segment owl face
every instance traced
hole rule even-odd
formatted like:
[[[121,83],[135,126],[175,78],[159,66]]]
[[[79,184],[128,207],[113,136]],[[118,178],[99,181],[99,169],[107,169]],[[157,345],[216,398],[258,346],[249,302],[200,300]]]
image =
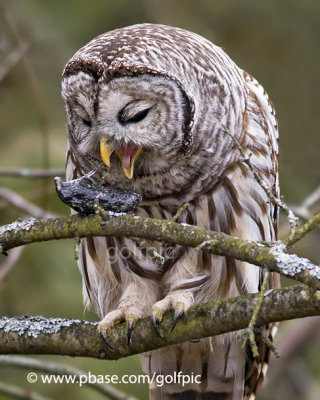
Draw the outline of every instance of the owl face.
[[[186,101],[180,88],[174,81],[164,77],[145,74],[115,78],[107,82],[102,79],[97,81],[89,74],[82,71],[77,74],[64,78],[62,85],[62,92],[66,105],[70,143],[75,150],[75,156],[82,159],[87,159],[88,168],[103,168],[108,174],[121,181],[155,173],[171,164],[178,155],[183,143],[186,114]]]
[[[69,135],[69,147],[75,167],[68,176],[79,176],[94,169],[98,172],[91,178],[108,184],[140,192],[146,200],[164,203],[164,201],[181,203],[180,198],[189,201],[213,187],[227,168],[240,156],[232,151],[233,143],[231,138],[224,133],[226,129],[239,139],[245,124],[244,113],[246,101],[246,91],[241,72],[222,50],[199,36],[183,30],[162,25],[142,24],[107,32],[94,39],[78,51],[67,63],[63,73],[62,92],[66,106]]]

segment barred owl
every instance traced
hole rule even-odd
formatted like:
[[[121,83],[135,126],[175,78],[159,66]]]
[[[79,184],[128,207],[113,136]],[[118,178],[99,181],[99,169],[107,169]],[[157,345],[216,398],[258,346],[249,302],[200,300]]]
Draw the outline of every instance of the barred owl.
[[[232,135],[251,156],[251,162],[263,181],[276,193],[278,189],[277,154],[277,125],[274,109],[264,89],[252,76],[241,69],[218,47],[198,35],[181,29],[156,24],[142,24],[116,30],[100,35],[78,51],[67,63],[63,73],[62,94],[65,102],[69,135],[66,172],[68,179],[74,179],[94,170],[91,180],[141,193],[144,200],[135,211],[136,215],[169,220],[185,202],[190,202],[178,221],[252,240],[276,240],[277,211],[242,160]],[[152,243],[157,251],[167,256],[162,267],[132,240],[122,237],[94,237],[81,240],[78,263],[83,279],[84,303],[92,306],[100,316],[99,330],[106,337],[116,322],[127,321],[130,334],[137,319],[152,314],[155,325],[160,323],[165,310],[174,309],[176,319],[193,304],[226,298],[259,291],[262,275],[258,267],[227,257],[217,256],[181,246],[173,246],[168,253],[166,244]],[[235,332],[201,340],[197,343],[187,342],[147,353],[141,358],[145,373],[172,374],[176,371],[201,375],[201,384],[191,383],[183,387],[176,382],[161,388],[153,384],[150,388],[150,399],[253,399],[266,371],[268,351],[261,340],[259,344],[259,357],[254,359],[249,349],[242,349]],[[278,287],[278,277],[271,276],[270,287]]]

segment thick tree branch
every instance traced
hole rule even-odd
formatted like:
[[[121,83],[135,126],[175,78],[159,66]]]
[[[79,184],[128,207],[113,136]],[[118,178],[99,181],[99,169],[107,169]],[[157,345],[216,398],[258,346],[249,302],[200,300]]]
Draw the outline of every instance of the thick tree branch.
[[[130,346],[127,345],[127,328],[125,322],[114,327],[110,343],[114,349],[105,344],[97,329],[97,324],[84,321],[61,319],[47,319],[40,317],[28,317],[12,318],[4,317],[0,319],[0,354],[49,354],[92,357],[100,359],[117,359],[174,344],[188,340],[218,335],[223,333],[245,329],[248,325],[259,298],[258,294],[250,294],[222,301],[193,305],[177,323],[175,330],[171,332],[173,312],[167,312],[158,327],[162,337],[157,336],[152,325],[151,317],[146,317],[138,321],[132,335]],[[256,328],[264,325],[273,322],[316,315],[320,315],[320,293],[304,286],[295,286],[288,288],[267,291],[256,321]]]
[[[233,257],[273,271],[306,284],[316,289],[320,289],[320,267],[313,264],[307,259],[285,253],[286,245],[280,242],[270,244],[240,239],[220,232],[208,231],[199,227],[163,220],[158,220],[127,215],[117,215],[109,213],[110,217],[103,219],[101,215],[92,215],[83,217],[79,215],[50,219],[38,219],[32,218],[26,221],[12,223],[0,228],[0,245],[3,252],[15,247],[29,243],[36,242],[77,237],[96,236],[115,236],[138,237],[197,248],[201,248],[217,255]],[[288,242],[289,244],[301,238],[319,223],[320,213],[294,233]]]

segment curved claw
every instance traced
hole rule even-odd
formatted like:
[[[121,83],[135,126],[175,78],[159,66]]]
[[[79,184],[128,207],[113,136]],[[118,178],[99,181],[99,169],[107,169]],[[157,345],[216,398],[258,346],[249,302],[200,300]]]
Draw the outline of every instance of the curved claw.
[[[183,308],[180,307],[176,309],[175,312],[172,324],[171,331],[171,333],[174,329],[176,325],[178,320],[183,314],[184,313]]]
[[[127,345],[129,346],[131,338],[132,332],[135,326],[135,318],[133,316],[129,316],[127,320]]]
[[[111,349],[115,350],[114,346],[109,342],[106,330],[100,330],[100,334],[102,337],[104,341]]]
[[[159,331],[157,325],[159,321],[158,320],[157,314],[158,313],[154,312],[152,314],[152,323],[155,331],[157,335],[157,336],[161,338],[160,332]]]

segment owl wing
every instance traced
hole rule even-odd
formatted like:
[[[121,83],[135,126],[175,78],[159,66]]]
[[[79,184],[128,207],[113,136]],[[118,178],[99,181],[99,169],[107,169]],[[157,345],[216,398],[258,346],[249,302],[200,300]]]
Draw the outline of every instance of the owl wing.
[[[250,137],[251,141],[247,149],[253,153],[255,167],[260,176],[275,197],[279,198],[280,194],[278,168],[278,142],[279,138],[278,129],[278,124],[275,115],[275,109],[266,92],[262,86],[247,72],[243,72],[248,91],[248,101],[247,105],[248,113],[248,122],[247,133]],[[245,398],[250,400],[254,399],[258,389],[260,388],[264,379],[267,369],[271,351],[265,344],[260,335],[256,335],[256,340],[259,352],[259,357],[254,359],[249,348],[246,356],[245,394]],[[268,204],[268,219],[270,235],[268,239],[272,241],[277,240],[278,216],[278,206],[269,201]],[[280,276],[276,273],[270,273],[270,279],[269,288],[280,288]],[[269,337],[272,341],[278,329],[278,323],[273,323],[266,327]],[[259,123],[264,131],[258,130],[261,133],[256,136],[254,127],[257,121],[259,115]],[[258,139],[264,134],[265,140]],[[260,271],[261,281],[264,275]],[[260,144],[265,142],[263,148]]]
[[[207,338],[196,344],[184,343],[148,353],[144,356],[144,371],[150,374],[171,374],[175,371],[187,374],[201,375],[201,385],[192,384],[182,387],[178,383],[160,388],[151,385],[150,398],[157,400],[218,398],[232,400],[248,399],[252,400],[263,381],[267,368],[270,352],[259,334],[256,337],[260,357],[253,358],[250,348],[243,350],[235,332],[212,338]],[[186,211],[182,221],[209,229],[224,232],[244,239],[274,241],[277,237],[277,225],[278,211],[276,206],[270,202],[268,197],[247,166],[238,160],[225,170],[218,183],[210,192],[193,200]],[[208,279],[199,287],[193,287],[195,303],[226,298],[259,291],[263,276],[261,268],[227,257],[213,256],[203,252],[196,252],[191,249],[186,249],[181,258],[177,261],[168,274],[166,283],[174,282],[173,292],[183,288],[183,282],[196,280],[197,275],[207,273]],[[262,179],[275,195],[279,196],[277,158],[278,150],[278,129],[273,106],[264,90],[254,78],[243,71],[247,93],[246,109],[241,139],[241,144],[247,154],[251,153],[251,163]],[[279,276],[271,273],[270,288],[279,287]],[[270,339],[275,335],[277,324],[266,326]],[[232,151],[239,152],[236,144]]]

